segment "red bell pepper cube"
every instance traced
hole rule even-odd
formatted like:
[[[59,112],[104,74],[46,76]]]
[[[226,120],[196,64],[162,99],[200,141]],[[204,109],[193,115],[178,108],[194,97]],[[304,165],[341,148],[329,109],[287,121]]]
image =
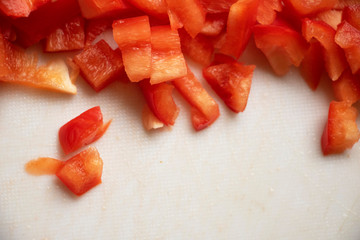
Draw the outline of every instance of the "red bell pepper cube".
[[[275,21],[277,13],[282,11],[282,4],[281,0],[260,0],[259,2],[259,6],[258,6],[256,19],[258,23],[265,25],[269,25],[273,23]]]
[[[181,94],[190,104],[194,108],[198,111],[194,117],[194,111],[192,111],[192,123],[195,130],[201,130],[209,126],[218,118],[220,114],[218,105],[212,97],[208,93],[201,84],[196,78],[189,68],[186,76],[181,78],[175,79],[172,82],[175,87]],[[198,120],[197,122],[198,115],[202,115],[204,120],[200,125]]]
[[[251,28],[255,25],[256,21],[257,8],[259,4],[259,0],[246,0],[242,1],[238,1],[231,6],[227,22],[226,40],[220,51],[220,52],[225,54],[234,56],[235,58],[239,58],[246,47],[251,36]]]
[[[300,72],[303,78],[310,88],[315,91],[317,88],[320,82],[322,76],[325,71],[324,62],[322,54],[322,47],[318,41],[311,41],[310,46],[306,52],[300,66]]]
[[[55,52],[66,51],[79,50],[84,48],[85,39],[85,35],[84,26],[85,22],[82,17],[75,17],[66,23],[61,27],[56,29],[56,30],[46,37],[45,48],[44,50],[47,52]]]
[[[359,79],[348,70],[345,70],[341,77],[336,81],[332,81],[332,86],[335,97],[338,101],[345,101],[351,104],[352,104],[360,100],[360,84]]]
[[[149,81],[146,79],[138,83],[141,89],[147,103],[149,107],[156,117],[166,125],[174,125],[179,113],[179,109],[175,103],[173,99],[172,94],[174,88],[175,87],[169,84],[165,83],[153,84],[152,86]]]
[[[358,1],[357,4],[354,4],[350,6],[344,8],[342,18],[345,22],[346,21],[354,27],[360,30],[360,5]]]
[[[194,38],[191,37],[185,30],[181,29],[180,28],[179,33],[179,34],[181,42],[181,46],[182,52],[196,62],[200,63],[201,65],[206,66],[210,64],[214,48],[211,41],[203,35],[199,34]]]
[[[308,42],[313,38],[319,41],[322,46],[324,50],[323,55],[325,63],[325,67],[328,73],[329,77],[333,80],[337,80],[345,69],[347,65],[343,50],[335,43],[335,30],[331,27],[325,23],[321,21],[312,20],[308,19],[304,19],[303,22],[302,31],[303,35]]]
[[[289,6],[293,11],[301,16],[302,16],[316,13],[325,10],[333,9],[338,2],[338,0],[319,0],[315,1],[311,0],[300,0],[302,1],[296,0],[285,0],[283,1],[285,6]]]
[[[115,17],[123,13],[128,13],[126,12],[134,11],[134,6],[133,8],[130,4],[123,0],[100,0],[102,1],[94,0],[78,0],[81,10],[81,12],[84,18],[89,19],[104,17]]]
[[[253,29],[255,43],[257,47],[264,53],[274,71],[278,75],[283,75],[287,73],[291,65],[294,65],[298,67],[303,59],[308,46],[306,42],[300,34],[285,24],[275,22],[271,25],[256,25]]]
[[[32,12],[28,17],[24,18],[18,18],[10,20],[14,27],[17,34],[17,42],[23,46],[26,47],[30,46],[38,42],[60,27],[73,18],[80,14],[80,9],[77,0],[58,0],[56,1],[51,1]]]
[[[204,8],[206,9],[207,13],[224,13],[229,12],[230,8],[237,0],[201,0],[201,2]]]
[[[167,9],[167,5],[165,0],[126,0],[130,3],[137,8],[149,15],[157,18],[162,20],[166,20],[168,18]]]
[[[226,26],[228,14],[226,13],[219,13],[217,14],[208,14],[206,15],[206,19],[203,27],[201,31],[201,34],[208,36],[216,36],[220,34]]]
[[[66,161],[59,169],[56,173],[56,176],[67,186],[70,191],[79,196],[85,193],[94,187],[102,182],[101,180],[103,167],[103,161],[100,156],[96,148],[90,147],[71,158]]]
[[[77,150],[84,146],[92,143],[99,139],[105,133],[109,126],[111,122],[111,120],[104,124],[103,121],[103,116],[100,107],[96,106],[84,112],[70,121],[63,125],[60,129],[58,134],[60,144],[65,154],[68,154]]]
[[[321,143],[323,154],[325,155],[341,153],[350,148],[358,141],[360,137],[360,133],[356,124],[356,119],[358,115],[357,109],[353,107],[347,102],[341,102],[331,101],[328,114],[328,119],[321,139]]]
[[[120,79],[124,74],[124,69],[121,55],[120,51],[113,50],[103,39],[94,45],[91,45],[85,48],[81,53],[77,54],[74,58],[74,62],[79,66],[81,75],[90,85],[94,90],[98,92],[104,88],[109,84],[117,79]]]
[[[152,67],[151,76],[150,80],[151,84],[155,84],[171,80],[177,78],[185,76],[187,74],[187,70],[185,60],[181,48],[180,39],[177,31],[171,29],[170,26],[156,26],[151,28],[151,35],[152,57]]]
[[[359,30],[351,25],[345,21],[343,21],[338,27],[338,28],[335,35],[335,42],[344,50],[347,61],[348,62],[352,72],[354,74],[359,71],[360,67],[360,30]]]
[[[246,66],[233,60],[228,59],[223,63],[218,64],[219,58],[215,63],[203,69],[203,75],[206,80],[212,88],[230,109],[236,113],[242,112],[245,110],[250,92],[251,85],[252,81],[253,72],[255,68],[255,65],[250,65]]]
[[[138,17],[130,18],[114,21],[113,26],[113,32],[114,38],[119,47],[121,51],[124,65],[127,75],[132,82],[137,82],[146,78],[149,78],[151,74],[151,33],[149,20],[148,16],[142,16]]]
[[[38,58],[36,53],[30,52],[26,52],[21,48],[9,42],[0,33],[0,82],[5,82],[19,84],[44,89],[72,94],[76,94],[76,87],[70,78],[68,69],[64,61],[61,60],[51,61],[43,65],[38,66]]]
[[[206,13],[201,4],[200,0],[166,0],[167,5],[169,10],[174,14],[175,14],[184,26],[185,30],[190,34],[190,36],[194,37],[200,32],[204,25]],[[173,29],[177,28],[172,27]]]

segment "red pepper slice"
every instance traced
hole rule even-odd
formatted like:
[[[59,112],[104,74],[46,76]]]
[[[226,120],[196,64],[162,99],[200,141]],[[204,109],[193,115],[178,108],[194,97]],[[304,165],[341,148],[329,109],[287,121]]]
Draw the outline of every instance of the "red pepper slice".
[[[94,45],[91,45],[87,47],[80,53],[74,57],[74,62],[79,66],[81,73],[82,77],[87,81],[94,90],[98,92],[114,81],[121,78],[124,74],[124,69],[121,55],[120,51],[113,50],[103,39]]]
[[[62,166],[56,173],[56,176],[68,187],[70,191],[79,196],[85,193],[94,187],[102,182],[101,180],[103,167],[103,161],[100,156],[96,148],[90,147],[71,158],[66,161]]]
[[[322,136],[321,141],[322,150],[324,155],[341,153],[350,148],[358,141],[360,137],[360,133],[356,124],[356,119],[358,115],[357,109],[353,107],[347,102],[341,102],[331,101],[328,114],[328,119]]]
[[[104,134],[108,128],[111,122],[111,120],[105,124],[103,124],[103,118],[101,110],[99,106],[96,106],[84,112],[67,123],[60,128],[59,133],[59,138],[60,144],[65,154],[68,154],[75,151],[84,146],[94,142],[100,138]]]
[[[206,80],[215,92],[221,97],[224,102],[230,109],[236,113],[243,112],[246,107],[250,91],[252,80],[253,72],[256,66],[252,65],[247,66],[233,60],[231,63],[227,58],[225,63],[215,64],[203,69],[203,75]]]
[[[6,82],[20,84],[33,87],[56,91],[73,94],[76,94],[77,89],[70,78],[68,69],[64,61],[59,60],[49,62],[44,65],[38,66],[38,59],[36,54],[31,52],[27,53],[21,48],[7,41],[0,32],[0,82]]]
[[[299,66],[304,57],[306,51],[308,46],[306,42],[300,34],[285,24],[275,22],[271,25],[256,25],[253,29],[255,44],[265,55],[274,71],[278,75],[283,75],[287,73],[291,65]]]
[[[192,119],[193,127],[197,130],[201,130],[209,126],[220,116],[218,104],[215,101],[202,86],[200,82],[196,78],[189,68],[188,69],[187,76],[173,80],[172,83],[181,94],[191,105],[191,106],[197,110],[196,112],[192,111]],[[198,120],[202,114],[201,122],[200,124]]]
[[[151,76],[150,80],[151,84],[155,84],[171,80],[177,78],[185,76],[187,74],[187,70],[185,60],[181,48],[180,39],[177,31],[170,28],[170,26],[156,26],[151,28],[151,35],[152,57],[152,69]]]
[[[245,49],[250,38],[252,33],[251,28],[255,25],[256,21],[256,17],[257,9],[259,4],[259,0],[246,0],[242,1],[238,1],[231,6],[227,22],[226,40],[224,44],[221,49],[221,53],[234,56],[235,58],[239,58]]]
[[[303,19],[302,31],[303,35],[308,42],[313,38],[319,41],[324,49],[323,53],[323,57],[325,62],[325,67],[328,73],[329,77],[333,80],[337,80],[341,75],[347,66],[346,60],[344,54],[342,50],[335,42],[335,30],[331,27],[325,23],[321,21],[312,20],[308,19]]]
[[[146,78],[149,78],[151,74],[151,33],[149,20],[148,16],[142,16],[138,17],[130,18],[114,21],[113,26],[113,32],[114,38],[119,47],[121,51],[125,70],[131,82],[137,82]]]

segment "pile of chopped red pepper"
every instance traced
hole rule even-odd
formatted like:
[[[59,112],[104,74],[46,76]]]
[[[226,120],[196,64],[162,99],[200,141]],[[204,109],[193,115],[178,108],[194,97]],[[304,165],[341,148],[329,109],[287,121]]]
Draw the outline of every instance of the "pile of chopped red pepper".
[[[139,86],[147,103],[143,113],[143,122],[146,130],[175,124],[179,110],[172,96],[174,88],[191,104],[191,120],[195,130],[201,130],[211,125],[219,116],[219,106],[187,66],[184,54],[203,66],[203,77],[215,92],[233,112],[238,113],[245,110],[251,87],[254,65],[246,65],[237,61],[252,37],[257,48],[262,51],[276,75],[285,75],[291,66],[299,67],[302,76],[312,90],[316,90],[321,79],[328,78],[334,92],[335,99],[330,104],[328,118],[321,141],[324,155],[342,152],[351,147],[359,140],[360,134],[356,124],[358,110],[352,106],[360,99],[360,2],[356,0],[206,0],[51,0],[0,0],[0,81],[16,83],[73,94],[77,92],[74,83],[78,73],[98,93],[112,82],[120,80]],[[23,49],[35,44],[41,44],[45,53],[74,51],[73,58],[63,61],[51,62],[39,66],[36,53],[28,53]],[[112,49],[104,39],[95,43],[95,38],[107,29],[112,29],[114,39],[118,45],[118,49]],[[75,146],[67,146],[70,150]]]

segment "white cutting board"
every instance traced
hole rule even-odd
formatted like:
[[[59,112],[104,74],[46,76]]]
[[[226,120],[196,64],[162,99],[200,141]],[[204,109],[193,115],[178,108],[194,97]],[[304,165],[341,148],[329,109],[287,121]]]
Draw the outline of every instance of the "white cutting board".
[[[228,110],[204,81],[204,86],[219,103],[222,116],[209,128],[198,133],[192,129],[188,104],[175,92],[175,99],[181,111],[173,129],[147,132],[142,127],[141,114],[144,101],[139,89],[132,85],[116,82],[97,95],[80,77],[77,83],[78,95],[72,96],[0,83],[0,240],[123,239],[239,239],[246,240],[259,239],[358,240],[360,235],[360,145],[356,144],[352,150],[337,156],[323,157],[320,146],[320,139],[327,117],[328,105],[333,96],[324,81],[315,93],[309,90],[296,69],[292,69],[286,76],[281,78],[274,76],[262,54],[251,45],[242,58],[243,62],[257,64],[246,112],[237,115]],[[103,183],[81,197],[76,197],[70,192],[53,176],[30,177],[24,170],[24,165],[27,161],[42,156],[68,159],[61,152],[57,137],[59,127],[82,112],[96,105],[100,105],[105,119],[114,119],[108,131],[93,147],[97,147],[104,162]],[[202,82],[200,66],[191,64],[197,75]]]

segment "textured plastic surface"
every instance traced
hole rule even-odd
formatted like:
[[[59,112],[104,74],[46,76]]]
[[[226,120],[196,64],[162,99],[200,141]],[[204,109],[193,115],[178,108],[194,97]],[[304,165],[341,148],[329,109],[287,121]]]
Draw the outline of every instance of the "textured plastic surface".
[[[316,93],[310,91],[295,68],[283,78],[274,76],[264,58],[251,44],[242,59],[245,63],[257,63],[247,108],[244,112],[237,115],[228,110],[205,82],[204,85],[220,104],[221,117],[209,128],[198,133],[192,129],[188,104],[175,92],[175,99],[181,110],[175,126],[171,129],[146,132],[143,128],[141,120],[142,107],[145,102],[138,88],[133,85],[116,82],[97,94],[79,77],[77,84],[79,94],[72,96],[0,83],[0,210],[0,239],[7,240],[30,239],[52,240],[73,239],[268,239],[340,239],[355,240],[360,238],[360,149],[357,143],[351,151],[336,156],[322,157],[320,139],[327,116],[328,104],[332,98],[331,92],[323,81]],[[92,146],[97,147],[104,162],[103,183],[81,197],[76,197],[54,176],[35,177],[25,173],[24,166],[27,161],[42,156],[68,159],[62,154],[57,137],[58,128],[81,112],[100,104],[105,120],[114,119],[107,133]],[[203,83],[200,67],[192,64],[196,74]]]

